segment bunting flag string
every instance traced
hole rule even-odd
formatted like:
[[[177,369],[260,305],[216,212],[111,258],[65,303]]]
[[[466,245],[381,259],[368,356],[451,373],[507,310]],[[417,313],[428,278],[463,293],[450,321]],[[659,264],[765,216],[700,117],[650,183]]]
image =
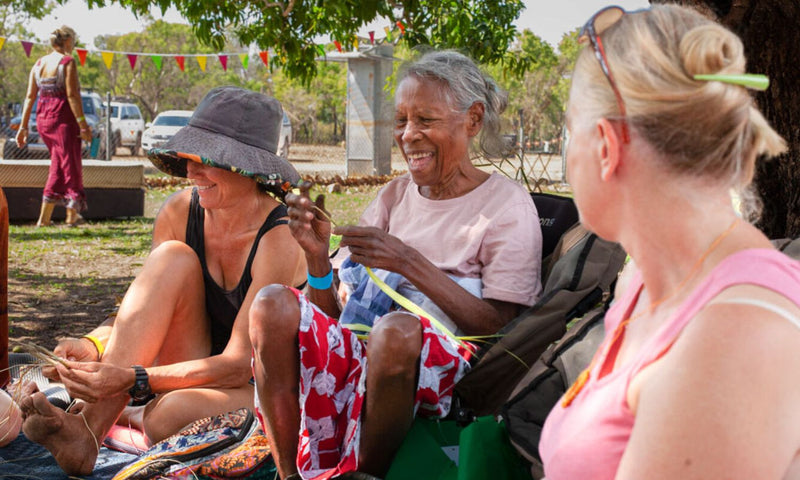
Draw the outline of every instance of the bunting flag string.
[[[78,56],[79,60],[81,66],[84,66],[86,61],[86,57],[88,52],[86,49],[80,48],[76,48],[75,50]]]
[[[102,51],[101,54],[103,60],[107,68],[110,70],[114,55],[114,52]]]
[[[199,67],[205,73],[207,69],[207,60],[209,56],[216,56],[225,72],[229,68],[229,56],[237,56],[243,68],[247,71],[249,64],[250,54],[241,52],[229,52],[209,54],[199,53],[162,53],[132,52],[98,49],[75,48],[80,65],[85,66],[88,54],[100,54],[106,67],[111,70],[115,55],[124,55],[128,60],[131,70],[135,69],[138,58],[142,56],[150,57],[158,71],[162,70],[164,57],[173,57],[181,71],[185,72],[185,57],[195,57]],[[402,21],[396,20],[393,25],[385,26],[384,31],[386,35],[384,39],[375,39],[375,31],[367,32],[370,45],[385,43],[394,43],[398,39],[404,36],[407,30]],[[19,41],[27,57],[30,58],[33,46],[37,45],[49,48],[49,44],[16,39],[12,37],[11,41]],[[367,38],[360,38],[356,36],[344,40],[347,48],[357,52],[361,46],[361,41],[366,42]],[[269,69],[269,60],[270,50],[258,51],[258,55],[265,66]],[[346,47],[338,40],[334,40],[326,46],[333,46],[337,52],[343,53]],[[321,57],[330,49],[322,45],[317,45]],[[285,55],[279,51],[273,51],[272,54],[278,54],[280,62],[285,62]],[[3,48],[8,37],[0,37],[0,52]]]
[[[33,44],[32,42],[26,41],[22,41],[20,42],[25,52],[27,57],[30,58],[31,51]]]

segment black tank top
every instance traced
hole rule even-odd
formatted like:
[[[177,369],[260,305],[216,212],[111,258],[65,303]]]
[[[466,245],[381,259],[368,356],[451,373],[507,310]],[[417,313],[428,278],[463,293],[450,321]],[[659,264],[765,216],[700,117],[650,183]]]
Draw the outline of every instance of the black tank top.
[[[186,230],[186,242],[197,254],[202,267],[205,289],[205,297],[206,307],[211,323],[211,334],[212,346],[211,355],[216,355],[222,352],[229,341],[234,322],[252,281],[251,266],[261,237],[276,225],[283,225],[289,222],[281,217],[287,216],[287,208],[282,204],[272,210],[260,228],[253,244],[241,277],[237,286],[231,290],[226,291],[216,283],[208,271],[205,255],[204,238],[204,209],[200,206],[197,188],[193,187]]]

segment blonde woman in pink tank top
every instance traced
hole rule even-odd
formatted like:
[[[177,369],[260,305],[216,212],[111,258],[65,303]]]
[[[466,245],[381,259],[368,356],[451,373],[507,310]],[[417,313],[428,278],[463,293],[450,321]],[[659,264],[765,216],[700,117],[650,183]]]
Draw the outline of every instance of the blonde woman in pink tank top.
[[[627,12],[616,6],[603,9],[591,18],[580,34],[586,46],[576,63],[566,122],[571,138],[567,153],[567,173],[583,223],[604,238],[620,242],[635,262],[635,274],[606,316],[606,337],[591,364],[551,412],[544,427],[540,449],[547,479],[800,479],[800,327],[800,264],[772,249],[767,237],[736,214],[729,193],[750,183],[757,155],[782,153],[786,144],[755,108],[747,87],[767,88],[758,76],[746,75],[742,43],[733,33],[688,9],[675,6],[655,6],[647,11]]]

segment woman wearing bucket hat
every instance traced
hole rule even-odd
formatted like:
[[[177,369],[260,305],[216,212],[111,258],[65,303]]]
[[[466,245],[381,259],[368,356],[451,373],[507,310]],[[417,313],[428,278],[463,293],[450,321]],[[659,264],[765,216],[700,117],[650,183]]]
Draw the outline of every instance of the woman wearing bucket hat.
[[[294,289],[271,285],[260,292],[251,307],[250,333],[253,346],[257,401],[282,479],[298,472],[304,478],[329,478],[355,470],[383,477],[415,416],[444,417],[449,413],[453,386],[469,367],[471,346],[454,335],[493,335],[525,306],[533,305],[540,292],[541,233],[535,207],[526,189],[501,175],[484,172],[472,164],[472,139],[484,155],[498,154],[500,116],[506,104],[506,94],[468,58],[454,51],[434,51],[405,66],[400,74],[395,99],[394,138],[408,164],[409,172],[386,185],[362,215],[359,226],[340,226],[335,230],[352,254],[339,271],[339,279],[353,287],[342,310],[332,283],[333,271],[326,252],[332,224],[320,213],[321,203],[312,202],[304,185],[299,195],[287,195],[291,230],[305,251],[309,269],[308,296]],[[415,306],[400,306],[378,288],[380,278],[429,312],[409,313]]]
[[[163,172],[193,180],[194,186],[169,197],[155,220],[152,251],[122,301],[113,325],[103,325],[84,337],[61,342],[55,351],[62,358],[75,359],[56,369],[72,397],[87,401],[79,414],[65,413],[49,405],[40,392],[29,395],[20,402],[25,416],[24,431],[29,438],[46,446],[66,473],[84,475],[92,471],[99,445],[130,401],[147,402],[144,409],[127,409],[121,420],[143,428],[150,442],[163,439],[195,419],[253,405],[247,311],[258,289],[272,283],[302,285],[306,278],[303,254],[286,225],[286,207],[272,196],[282,197],[287,187],[298,182],[299,175],[288,161],[275,155],[282,113],[279,102],[267,96],[233,87],[213,88],[196,109],[187,127],[179,131],[162,149],[149,151],[150,160]]]

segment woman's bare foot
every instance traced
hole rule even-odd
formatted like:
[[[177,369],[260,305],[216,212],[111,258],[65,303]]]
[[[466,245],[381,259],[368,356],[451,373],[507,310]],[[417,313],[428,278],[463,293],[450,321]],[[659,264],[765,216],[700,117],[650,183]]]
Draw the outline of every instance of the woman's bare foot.
[[[91,474],[98,455],[98,448],[96,434],[89,429],[82,415],[66,413],[49,402],[44,394],[40,392],[35,392],[23,397],[20,403],[24,418],[22,428],[25,435],[28,439],[45,447],[53,456],[60,467],[69,475],[87,475]]]

